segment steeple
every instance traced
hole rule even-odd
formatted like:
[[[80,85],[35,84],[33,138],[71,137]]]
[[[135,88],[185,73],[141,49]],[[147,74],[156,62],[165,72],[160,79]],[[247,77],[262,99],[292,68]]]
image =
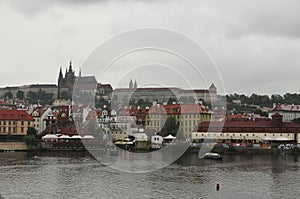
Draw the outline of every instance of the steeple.
[[[59,78],[63,78],[62,69],[62,67],[60,67]]]
[[[69,66],[69,71],[72,72],[72,61],[70,59]]]
[[[134,84],[134,88],[137,88],[137,81],[135,80]]]
[[[62,67],[60,67],[60,70],[58,80],[58,85],[60,85],[61,84],[63,80]]]
[[[133,88],[133,84],[132,79],[130,79],[129,86],[129,88]]]

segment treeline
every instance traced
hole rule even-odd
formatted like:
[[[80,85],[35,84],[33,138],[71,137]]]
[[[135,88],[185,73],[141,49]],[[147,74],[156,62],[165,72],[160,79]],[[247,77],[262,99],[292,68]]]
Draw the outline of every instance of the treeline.
[[[13,96],[12,92],[9,91],[5,93],[3,97],[6,99],[12,99],[27,100],[29,103],[34,104],[52,104],[54,100],[54,94],[52,93],[48,93],[40,89],[40,90],[36,92],[30,91],[25,95],[24,91],[18,90],[15,97]]]
[[[241,102],[241,104],[248,105],[256,105],[262,107],[267,107],[271,108],[272,107],[274,103],[289,104],[295,104],[299,105],[300,103],[300,94],[293,93],[287,93],[282,96],[278,94],[274,94],[270,96],[266,95],[261,95],[253,94],[249,96],[242,94],[231,94],[226,96],[227,103],[232,103],[233,100],[240,100]]]

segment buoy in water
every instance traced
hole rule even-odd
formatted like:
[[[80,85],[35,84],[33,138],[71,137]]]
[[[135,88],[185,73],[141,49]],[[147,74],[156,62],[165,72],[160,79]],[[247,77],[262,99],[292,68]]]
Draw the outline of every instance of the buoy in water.
[[[216,190],[219,191],[220,187],[220,186],[217,182],[216,186]]]

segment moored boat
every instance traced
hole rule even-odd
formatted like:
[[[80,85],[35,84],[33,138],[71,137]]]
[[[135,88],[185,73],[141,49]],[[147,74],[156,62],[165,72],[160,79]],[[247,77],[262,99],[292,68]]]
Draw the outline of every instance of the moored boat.
[[[209,152],[210,153],[206,153],[204,156],[204,159],[221,160],[222,160],[222,156],[221,155],[217,153],[213,153]]]

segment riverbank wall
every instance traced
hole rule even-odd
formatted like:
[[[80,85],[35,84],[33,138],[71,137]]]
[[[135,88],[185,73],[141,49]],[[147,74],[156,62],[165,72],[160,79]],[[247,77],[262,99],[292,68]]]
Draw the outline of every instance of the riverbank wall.
[[[0,151],[26,151],[27,149],[27,147],[25,143],[23,142],[0,142]]]

